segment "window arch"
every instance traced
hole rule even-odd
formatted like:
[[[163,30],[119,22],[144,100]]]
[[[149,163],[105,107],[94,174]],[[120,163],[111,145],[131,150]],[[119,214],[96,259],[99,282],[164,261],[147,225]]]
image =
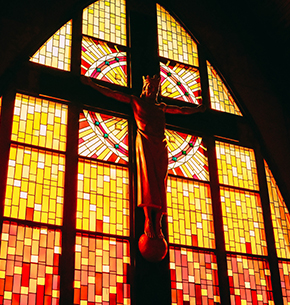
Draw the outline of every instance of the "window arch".
[[[9,273],[9,269],[2,268],[2,285],[12,290],[5,290],[3,298],[44,299],[48,302],[56,302],[59,297],[64,303],[63,288],[70,285],[75,305],[82,301],[97,302],[130,303],[131,298],[139,300],[140,289],[137,284],[131,295],[129,287],[133,275],[128,271],[136,258],[136,275],[145,265],[133,248],[136,236],[133,231],[134,179],[133,123],[130,110],[114,102],[97,95],[97,102],[92,102],[93,93],[86,100],[80,95],[71,99],[64,91],[57,95],[53,89],[48,96],[49,86],[42,92],[23,93],[20,89],[15,96],[14,112],[11,116],[12,134],[8,159],[7,184],[5,195],[1,248],[8,250],[2,252],[2,266],[9,266],[15,270],[15,275]],[[198,117],[196,123],[168,118],[167,137],[170,149],[170,161],[168,195],[168,231],[170,247],[171,297],[173,305],[198,299],[219,303],[220,299],[253,302],[267,295],[267,302],[279,297],[269,283],[280,273],[282,292],[285,299],[289,291],[285,288],[287,281],[287,236],[288,223],[287,210],[275,181],[268,167],[258,168],[255,163],[262,159],[249,144],[239,143],[239,138],[226,139],[228,134],[212,132],[209,136],[200,122],[219,110],[225,112],[224,119],[233,114],[241,117],[241,112],[227,87],[209,62],[197,63],[199,53],[196,46],[196,55],[191,63],[159,52],[161,72],[164,76],[163,96],[170,99],[179,89],[186,73],[193,75],[194,87],[187,85],[190,90],[181,89],[186,99],[192,98],[191,103],[199,104],[203,102],[210,106],[206,113]],[[134,64],[134,57],[124,40],[115,41],[110,38],[84,30],[82,40],[83,53],[79,52],[80,74],[96,78],[104,71],[99,80],[123,86],[120,90],[134,90],[126,80],[127,67]],[[31,59],[36,62],[69,72],[70,59],[62,63],[63,53],[67,55],[70,51],[62,50],[63,42],[59,44],[58,52],[51,47],[57,41],[71,41],[70,34],[61,39],[62,27]],[[271,235],[272,239],[278,236],[281,245],[278,256],[268,257]],[[109,1],[97,1],[91,8],[84,8],[83,14],[99,12],[107,6],[111,7]],[[278,221],[272,224],[274,231],[267,224],[264,205],[269,204]],[[247,278],[258,270],[264,277],[254,290]],[[25,269],[33,270],[37,266],[46,266],[45,271],[30,278],[26,276]],[[71,245],[75,247],[73,266],[65,267],[64,253],[72,254]],[[105,51],[105,56],[88,61],[89,51],[98,53],[98,46]],[[219,269],[227,269],[228,281],[222,288],[219,284],[223,274]],[[268,183],[269,195],[262,194],[261,186],[263,177]],[[208,70],[208,78],[198,74],[202,64]],[[76,268],[69,281],[64,275],[70,267]],[[15,281],[24,282],[18,288],[20,292],[14,293]],[[54,261],[45,261],[46,253],[53,253]],[[237,232],[240,223],[244,223],[248,230]],[[245,276],[244,284],[237,285],[236,278]],[[20,253],[33,252],[29,260]],[[12,100],[4,96],[4,108]],[[186,35],[197,45],[192,37],[179,25]],[[95,203],[104,202],[104,211]],[[279,258],[280,269],[272,262]],[[52,57],[44,61],[40,55],[49,57],[51,51]],[[118,61],[124,55],[124,66]],[[30,283],[36,287],[35,291],[30,290]],[[74,209],[78,224],[74,223]],[[79,180],[72,181],[77,173]],[[157,12],[162,10],[162,6],[157,6]],[[70,20],[64,28],[71,27]],[[182,76],[173,80],[174,74]],[[187,279],[180,275],[189,273]],[[71,129],[74,124],[82,127]],[[255,215],[257,222],[249,217]],[[203,274],[198,281],[200,269]],[[132,58],[129,66],[127,57]],[[217,107],[212,100],[214,95]],[[136,211],[136,220],[140,217]],[[251,290],[251,297],[246,293]],[[90,64],[87,69],[85,62]]]

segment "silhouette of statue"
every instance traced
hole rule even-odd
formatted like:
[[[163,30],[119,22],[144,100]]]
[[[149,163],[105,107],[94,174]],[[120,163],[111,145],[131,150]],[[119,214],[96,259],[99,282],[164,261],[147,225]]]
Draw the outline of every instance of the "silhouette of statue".
[[[156,76],[150,78],[147,74],[147,78],[143,77],[143,89],[140,97],[114,91],[93,82],[90,78],[84,77],[81,78],[84,84],[89,85],[103,94],[119,101],[131,104],[137,126],[136,145],[137,181],[137,205],[143,208],[145,216],[144,232],[147,237],[151,239],[157,238],[162,240],[164,237],[162,231],[162,218],[166,211],[166,199],[167,177],[168,157],[167,144],[165,136],[165,113],[178,114],[192,114],[198,112],[202,112],[206,109],[202,106],[193,105],[189,107],[183,107],[168,105],[162,102],[158,103],[157,98],[160,87],[160,78]]]

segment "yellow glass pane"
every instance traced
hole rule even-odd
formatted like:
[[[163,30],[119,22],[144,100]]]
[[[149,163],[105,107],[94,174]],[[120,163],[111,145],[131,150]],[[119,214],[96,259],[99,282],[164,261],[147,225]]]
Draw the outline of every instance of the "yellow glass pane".
[[[278,257],[285,258],[290,258],[290,215],[287,207],[278,187],[274,178],[266,162],[264,162],[267,180],[271,212],[271,216],[273,225],[275,241],[277,253]]]
[[[247,257],[245,256],[228,255],[227,260],[228,272],[230,287],[230,292],[231,304],[241,304],[245,305],[260,304],[267,304],[274,305],[273,297],[270,271],[268,262],[266,260]]]
[[[207,67],[209,84],[210,96],[211,108],[220,111],[242,116],[242,113],[241,113],[232,96],[218,74],[208,61],[207,62]]]
[[[279,270],[280,274],[281,284],[283,299],[283,304],[285,305],[289,305],[290,303],[290,262],[288,261],[279,261]]]
[[[72,20],[70,20],[45,42],[41,48],[31,57],[30,61],[44,65],[56,68],[67,71],[70,71],[71,57],[72,32]]]
[[[74,291],[74,304],[126,304],[130,305],[130,286],[128,283],[128,271],[130,267],[130,256],[129,243],[115,238],[102,237],[89,237],[86,235],[77,234],[76,238],[75,253],[75,268]]]
[[[171,176],[168,177],[167,198],[168,227],[169,237],[169,242],[171,243],[183,245],[210,248],[215,248],[215,242],[213,218],[211,199],[210,189],[209,185],[193,181],[177,178]]]
[[[83,11],[83,25],[82,23],[83,34],[91,36],[112,42],[121,45],[126,46],[126,4],[125,0],[101,0],[93,3],[87,7]]]
[[[267,248],[264,225],[260,196],[257,194],[239,190],[232,190],[228,188],[221,187],[220,189],[222,209],[224,229],[226,249],[228,251],[239,252],[260,255],[267,255]]]
[[[216,142],[216,149],[217,161],[218,169],[219,181],[222,184],[244,188],[253,190],[257,190],[259,189],[256,165],[254,151],[251,149],[243,147],[222,142]]]
[[[0,296],[1,304],[58,304],[60,295],[59,285],[60,281],[59,272],[59,260],[61,253],[61,232],[57,230],[53,230],[45,228],[34,228],[26,226],[18,225],[14,223],[4,222],[2,231],[0,257]]]
[[[166,58],[178,61],[182,63],[198,66],[198,62],[197,45],[191,37],[179,23],[161,6],[157,3],[157,19],[158,33],[159,55]]]
[[[4,210],[4,216],[18,219],[22,219],[61,226],[62,222],[65,162],[65,156],[60,154],[19,146],[13,144],[10,149],[10,153],[8,169],[6,192]]]
[[[171,285],[172,305],[187,304],[220,304],[220,300],[217,269],[218,269],[216,257],[213,253],[198,251],[190,249],[175,247],[170,247],[169,252],[171,276]]]
[[[119,235],[125,236],[129,236],[129,187],[128,168],[107,164],[105,164],[94,161],[80,159],[78,168],[78,186],[77,209],[77,222],[76,227],[79,229],[103,233]]]
[[[66,149],[67,125],[67,115],[68,107],[65,105],[34,97],[21,94],[16,94],[14,110],[12,131],[11,140],[27,144],[63,151]]]

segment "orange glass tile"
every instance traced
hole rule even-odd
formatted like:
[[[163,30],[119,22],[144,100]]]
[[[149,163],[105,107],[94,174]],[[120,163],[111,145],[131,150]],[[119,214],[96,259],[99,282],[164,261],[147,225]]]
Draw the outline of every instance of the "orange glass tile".
[[[65,156],[60,154],[19,146],[12,144],[10,150],[7,181],[4,210],[4,216],[18,219],[22,219],[56,225],[62,225],[63,207],[64,180],[65,166]]]
[[[87,7],[83,11],[83,25],[82,23],[83,34],[91,36],[115,43],[121,45],[126,46],[126,4],[125,0],[101,0],[93,3]]]
[[[128,168],[113,165],[105,164],[94,161],[79,159],[78,174],[78,187],[77,208],[76,225],[77,229],[86,230],[96,232],[126,236],[129,236],[129,187]]]
[[[228,255],[227,258],[228,273],[229,279],[231,304],[256,305],[274,305],[273,297],[270,271],[268,262],[263,259],[258,259],[244,256]]]
[[[290,215],[287,207],[276,182],[266,162],[264,160],[265,169],[266,173],[269,198],[271,211],[271,215],[273,226],[276,248],[277,252],[277,256],[281,258],[290,258]]]
[[[43,44],[43,46],[31,57],[30,61],[51,67],[56,68],[67,71],[70,71],[71,57],[72,33],[72,20],[70,20]]]
[[[130,267],[130,253],[128,241],[123,241],[115,238],[101,237],[89,237],[85,234],[77,234],[76,238],[75,255],[75,268],[74,291],[74,304],[98,304],[102,305],[117,304],[130,304],[130,287],[128,279],[128,275]]]
[[[168,60],[166,64],[160,61],[161,90],[161,94],[162,96],[179,100],[185,102],[198,105],[201,104],[201,92],[200,77],[198,69],[180,64],[172,62]]]
[[[251,149],[235,145],[217,141],[216,146],[217,164],[218,168],[219,182],[226,185],[239,187],[254,190],[259,190],[257,171],[254,152],[253,149]]]
[[[198,62],[197,45],[194,41],[176,19],[171,16],[163,7],[157,4],[157,21],[158,33],[159,55],[166,58],[181,62],[182,63],[198,66]]]
[[[4,222],[2,231],[0,257],[0,304],[43,304],[52,305],[59,304],[60,289],[59,288],[60,279],[59,274],[59,260],[61,253],[61,232],[57,230],[52,230],[45,228],[34,228],[13,223],[8,222]]]
[[[168,173],[171,174],[191,178],[208,181],[209,179],[208,163],[207,154],[207,150],[203,142],[201,137],[196,136],[183,133],[167,129],[166,128],[165,135],[167,140],[169,164],[168,165]]]
[[[128,120],[90,111],[84,110],[80,115],[79,126],[79,155],[96,159],[118,163],[127,164],[128,162]]]
[[[218,74],[208,61],[207,62],[207,66],[209,85],[210,96],[211,108],[220,111],[242,116],[242,114],[232,96]]]
[[[279,261],[279,271],[280,275],[282,292],[283,298],[283,304],[286,305],[290,305],[290,262],[288,261]]]
[[[228,251],[238,252],[261,255],[267,255],[267,248],[264,225],[260,196],[257,194],[245,191],[237,190],[233,190],[221,187],[220,191],[223,219],[225,239],[226,249]]]
[[[111,44],[84,36],[82,42],[81,67],[81,74],[89,77],[111,83],[122,86],[127,86],[127,55],[125,51],[115,45],[111,45]]]
[[[169,241],[170,243],[191,246],[210,248],[215,248],[215,242],[213,218],[210,188],[207,184],[197,182],[168,176],[167,199],[168,227]]]
[[[175,247],[170,247],[169,251],[170,263],[171,283],[172,305],[189,304],[221,304],[220,299],[218,277],[217,269],[218,269],[216,257],[213,253],[207,252],[197,251],[190,249]]]
[[[11,140],[23,143],[62,151],[66,151],[67,123],[67,117],[68,107],[65,105],[34,97],[21,94],[16,94],[14,110]]]

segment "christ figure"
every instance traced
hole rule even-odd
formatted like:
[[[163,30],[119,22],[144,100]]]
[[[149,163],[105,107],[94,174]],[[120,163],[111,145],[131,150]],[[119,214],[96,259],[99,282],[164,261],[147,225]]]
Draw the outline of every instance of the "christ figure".
[[[156,238],[163,239],[164,237],[162,230],[162,216],[167,213],[166,197],[167,181],[168,153],[165,135],[165,113],[178,114],[192,114],[198,112],[203,112],[205,109],[203,105],[198,106],[182,107],[172,105],[168,105],[163,102],[159,103],[157,99],[160,87],[160,78],[156,76],[152,78],[148,76],[143,78],[143,88],[140,97],[114,91],[93,82],[90,78],[82,77],[82,82],[94,88],[104,95],[115,99],[121,102],[130,103],[132,107],[137,126],[136,145],[137,185],[137,206],[142,207],[145,215],[144,232],[149,238]]]

